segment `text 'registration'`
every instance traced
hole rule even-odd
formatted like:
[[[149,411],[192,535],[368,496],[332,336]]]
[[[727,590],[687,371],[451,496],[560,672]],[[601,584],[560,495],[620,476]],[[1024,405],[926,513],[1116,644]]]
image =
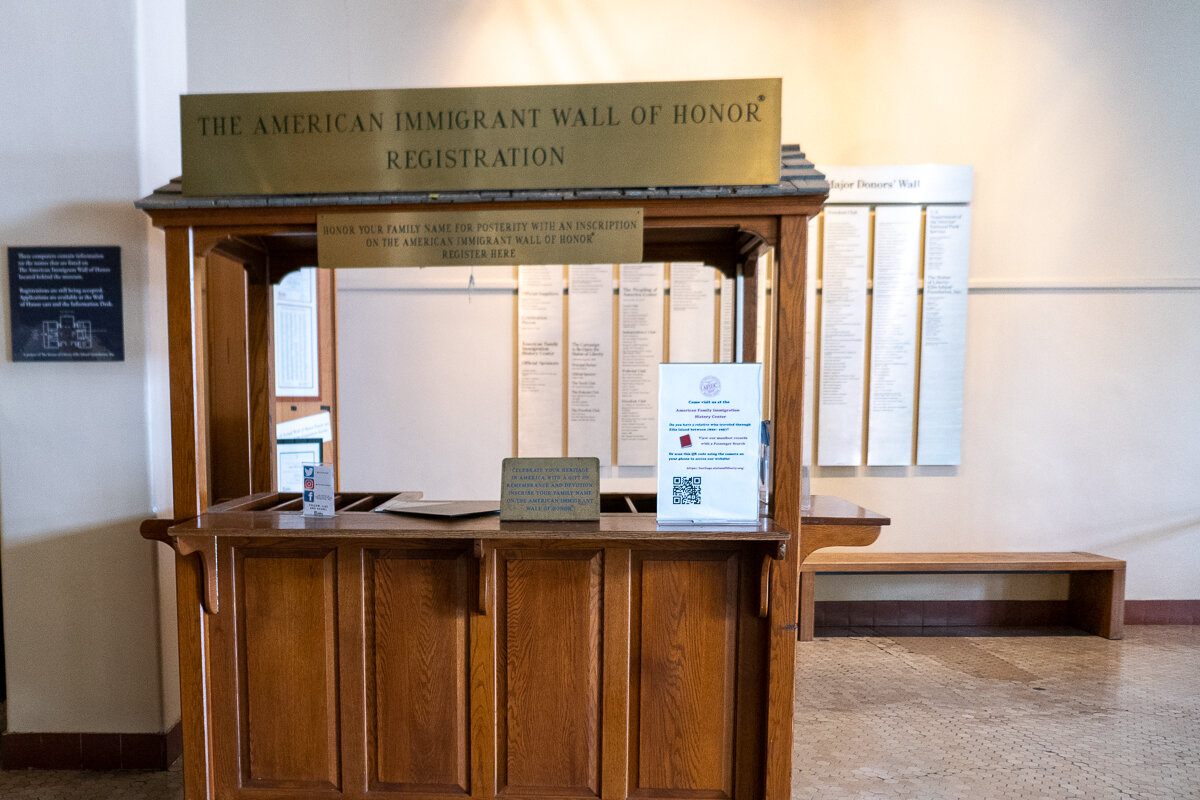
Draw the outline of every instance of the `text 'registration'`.
[[[781,80],[769,79],[612,84],[249,94],[197,94],[180,97],[185,195],[293,194],[343,192],[429,191],[777,184],[780,174]]]

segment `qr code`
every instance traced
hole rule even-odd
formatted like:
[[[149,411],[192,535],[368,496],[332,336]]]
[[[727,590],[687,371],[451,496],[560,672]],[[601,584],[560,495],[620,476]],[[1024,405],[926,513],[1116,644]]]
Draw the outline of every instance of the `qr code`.
[[[672,503],[678,505],[701,505],[701,477],[684,477],[674,476],[673,481]]]

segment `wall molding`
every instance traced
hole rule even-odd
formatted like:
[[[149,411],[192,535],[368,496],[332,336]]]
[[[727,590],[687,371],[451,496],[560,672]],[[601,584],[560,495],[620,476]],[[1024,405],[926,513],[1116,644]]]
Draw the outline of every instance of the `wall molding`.
[[[1075,292],[1183,292],[1200,291],[1200,278],[1177,277],[1163,278],[1134,278],[1069,279],[1041,279],[1029,278],[968,280],[968,293]]]
[[[1077,279],[980,279],[968,280],[967,289],[969,294],[1010,293],[1164,293],[1200,291],[1200,278],[1177,277],[1173,278],[1134,278],[1081,280]],[[822,280],[815,281],[817,294],[822,294]],[[873,280],[868,279],[868,293],[873,292]],[[924,281],[918,281],[918,295],[923,289]]]

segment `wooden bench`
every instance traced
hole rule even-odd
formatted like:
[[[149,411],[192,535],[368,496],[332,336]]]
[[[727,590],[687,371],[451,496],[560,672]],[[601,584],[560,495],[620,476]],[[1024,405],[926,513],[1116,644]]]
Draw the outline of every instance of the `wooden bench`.
[[[1083,552],[897,553],[867,552],[814,552],[801,563],[799,640],[812,641],[814,630],[815,574],[882,574],[969,573],[1070,573],[1068,605],[1070,624],[1092,633],[1111,639],[1123,638],[1125,561]]]

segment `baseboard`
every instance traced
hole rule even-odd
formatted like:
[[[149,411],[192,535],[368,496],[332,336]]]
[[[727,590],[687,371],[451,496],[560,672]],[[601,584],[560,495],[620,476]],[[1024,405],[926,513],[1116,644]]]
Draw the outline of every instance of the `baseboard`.
[[[1068,601],[995,601],[991,600],[933,601],[867,601],[817,601],[814,606],[814,622],[816,627],[1035,627],[1058,624],[1069,617]]]
[[[1125,600],[1125,623],[1137,625],[1200,625],[1200,600]]]
[[[1063,624],[1069,617],[1068,601],[976,600],[941,601],[817,601],[814,605],[814,627],[836,628],[853,627],[1043,627]],[[1200,624],[1200,600],[1126,600],[1124,624],[1144,625],[1161,624]]]
[[[182,728],[179,722],[165,733],[25,733],[5,732],[0,738],[0,761],[4,770],[34,769],[65,770],[111,770],[122,769],[165,770],[182,754]]]

